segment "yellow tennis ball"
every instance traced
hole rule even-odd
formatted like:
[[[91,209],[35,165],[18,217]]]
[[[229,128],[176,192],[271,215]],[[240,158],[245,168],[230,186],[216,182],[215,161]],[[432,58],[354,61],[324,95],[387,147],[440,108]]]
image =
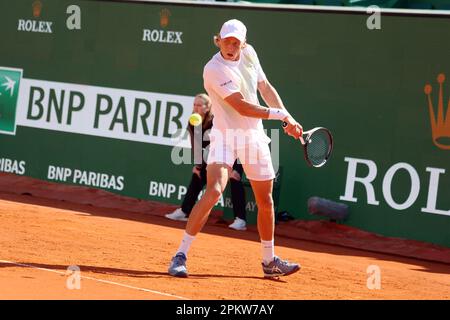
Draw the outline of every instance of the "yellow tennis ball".
[[[197,126],[201,124],[202,122],[202,117],[197,113],[193,113],[189,118],[189,123],[193,126]]]

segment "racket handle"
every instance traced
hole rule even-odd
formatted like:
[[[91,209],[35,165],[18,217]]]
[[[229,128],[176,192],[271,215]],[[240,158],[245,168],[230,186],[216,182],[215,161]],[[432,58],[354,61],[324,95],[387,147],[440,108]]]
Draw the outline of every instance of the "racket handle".
[[[304,132],[301,133],[303,134],[299,136],[299,140],[301,141],[302,145],[305,145],[305,140],[304,142],[303,136]],[[282,126],[283,128],[287,127],[288,123],[284,121],[283,120]]]

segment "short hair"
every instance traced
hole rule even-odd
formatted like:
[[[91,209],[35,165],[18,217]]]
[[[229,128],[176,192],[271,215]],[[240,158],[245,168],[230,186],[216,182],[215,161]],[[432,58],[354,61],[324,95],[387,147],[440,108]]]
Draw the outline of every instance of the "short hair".
[[[218,48],[219,48],[219,42],[221,39],[219,32],[218,34],[214,35],[213,38],[214,45]],[[245,48],[247,45],[247,41],[245,40],[243,44],[242,48]]]

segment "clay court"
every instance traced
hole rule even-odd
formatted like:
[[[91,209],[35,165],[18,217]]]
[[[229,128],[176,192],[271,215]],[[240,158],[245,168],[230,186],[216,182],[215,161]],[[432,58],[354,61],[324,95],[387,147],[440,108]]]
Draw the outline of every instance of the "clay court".
[[[99,208],[95,206],[0,192],[0,217],[1,221],[0,244],[1,248],[0,265],[0,299],[246,299],[450,299],[450,266],[446,264],[365,251],[277,236],[276,241],[276,253],[283,257],[303,264],[299,273],[277,280],[264,280],[260,265],[260,242],[254,228],[246,232],[230,230],[223,224],[209,223],[195,241],[188,262],[190,277],[186,279],[172,278],[166,273],[169,260],[176,249],[182,235],[184,223],[171,221],[160,216],[123,210]],[[379,266],[381,273],[381,289],[367,289],[367,268],[371,265]],[[80,289],[68,289],[66,283],[69,276],[67,267],[77,265],[81,271]],[[158,209],[169,212],[173,206]]]

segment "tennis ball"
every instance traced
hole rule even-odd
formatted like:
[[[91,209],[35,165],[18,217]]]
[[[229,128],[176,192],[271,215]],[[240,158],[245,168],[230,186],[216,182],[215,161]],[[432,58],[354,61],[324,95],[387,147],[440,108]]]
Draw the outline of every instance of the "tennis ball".
[[[197,126],[201,124],[202,122],[202,117],[197,113],[193,113],[189,118],[189,123],[193,126]]]

